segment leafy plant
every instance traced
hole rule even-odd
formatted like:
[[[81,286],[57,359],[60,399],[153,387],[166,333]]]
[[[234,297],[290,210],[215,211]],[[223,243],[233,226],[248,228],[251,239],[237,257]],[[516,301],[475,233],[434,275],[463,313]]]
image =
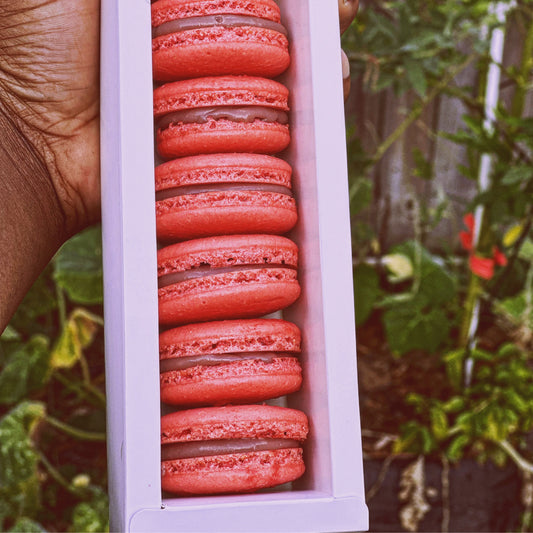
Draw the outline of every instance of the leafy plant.
[[[102,299],[102,270],[100,229],[95,226],[65,244],[31,290],[0,338],[0,529],[4,531],[44,531],[48,530],[103,531],[108,530],[105,457],[105,398],[103,390]]]
[[[451,381],[456,389],[447,399],[428,398],[412,392],[407,399],[407,403],[413,406],[416,414],[415,418],[404,425],[400,439],[395,444],[395,452],[407,451],[426,454],[442,451],[450,461],[455,462],[470,452],[482,460],[491,459],[497,464],[504,464],[507,458],[507,450],[510,444],[520,450],[526,436],[533,428],[533,376],[527,355],[511,344],[505,344],[494,354],[477,348],[467,355],[475,361],[472,383],[467,389],[462,389],[463,361],[467,354],[460,350],[448,353],[444,362]]]
[[[403,258],[404,263],[410,266],[411,280],[408,290],[390,295],[383,299],[380,305],[385,308],[383,319],[390,347],[394,352],[405,353],[410,350],[419,349],[434,353],[447,339],[451,327],[448,312],[456,296],[456,285],[454,277],[431,253],[416,242],[406,242],[396,247],[383,258],[390,271],[391,267],[390,257],[397,260]],[[397,280],[397,275],[388,278],[393,282]],[[403,275],[398,281],[406,281]]]
[[[393,0],[365,6],[343,42],[361,91],[368,94],[408,95],[400,124],[385,138],[366,139],[357,123],[349,123],[347,131],[353,225],[356,314],[359,328],[372,318],[380,321],[391,353],[400,356],[418,351],[438,358],[449,387],[422,394],[412,389],[406,400],[411,416],[395,446],[396,453],[407,450],[425,454],[445,454],[452,462],[470,453],[483,460],[489,457],[499,464],[509,457],[530,473],[530,465],[520,454],[524,435],[532,429],[533,371],[528,360],[533,334],[533,250],[532,239],[533,207],[533,119],[525,115],[526,96],[530,90],[533,61],[533,2],[526,0],[507,5],[509,15],[523,30],[521,57],[515,66],[502,68],[506,87],[512,87],[512,97],[500,101],[489,124],[484,106],[488,70],[491,64],[488,35],[500,25],[491,2],[441,0],[429,3],[418,0]],[[386,250],[371,211],[375,193],[373,180],[385,155],[399,139],[407,143],[406,132],[439,96],[452,100],[466,110],[460,129],[450,134],[432,130],[432,124],[423,123],[428,139],[443,137],[465,148],[466,160],[456,171],[476,183],[479,178],[481,160],[489,158],[492,171],[473,199],[466,202],[456,241],[430,249],[425,245],[427,236],[444,217],[450,217],[447,197],[430,204],[414,196],[413,237]],[[411,155],[409,179],[430,182],[439,179],[431,160],[415,147]],[[507,331],[506,340],[488,348],[478,327],[480,315]],[[477,70],[477,86],[459,85],[458,74],[468,68]]]

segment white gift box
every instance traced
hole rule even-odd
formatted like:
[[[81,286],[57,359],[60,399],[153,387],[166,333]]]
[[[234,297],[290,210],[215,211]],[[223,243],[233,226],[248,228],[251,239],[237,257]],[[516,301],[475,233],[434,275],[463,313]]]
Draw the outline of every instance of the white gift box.
[[[357,382],[348,193],[338,13],[336,0],[279,0],[283,23],[289,29],[292,62],[288,71],[279,79],[290,88],[292,145],[282,155],[294,168],[294,188],[299,210],[299,222],[290,235],[300,248],[299,279],[303,289],[300,299],[283,313],[283,317],[297,324],[302,332],[303,390],[289,396],[286,405],[304,410],[310,420],[310,435],[305,447],[306,474],[287,488],[242,495],[175,498],[162,498],[160,476],[160,418],[153,135],[150,0],[105,0],[102,5],[101,139],[107,396],[108,400],[108,466],[112,531],[150,531],[231,532],[362,531],[368,528],[368,512],[365,506]]]

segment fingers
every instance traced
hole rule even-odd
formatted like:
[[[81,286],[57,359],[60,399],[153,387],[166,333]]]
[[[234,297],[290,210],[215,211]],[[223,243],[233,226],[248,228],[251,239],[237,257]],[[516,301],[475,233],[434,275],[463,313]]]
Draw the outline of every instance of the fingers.
[[[339,18],[340,26],[340,30],[341,34],[345,32],[350,25],[354,18],[358,10],[359,0],[338,0]]]
[[[338,0],[340,31],[341,34],[346,31],[356,16],[359,4],[359,0]],[[350,90],[350,66],[348,58],[343,50],[341,50],[343,85],[344,99],[347,100]]]
[[[351,83],[350,72],[350,64],[347,56],[345,52],[341,48],[342,75],[343,81],[343,91],[345,100],[348,98],[350,90]]]

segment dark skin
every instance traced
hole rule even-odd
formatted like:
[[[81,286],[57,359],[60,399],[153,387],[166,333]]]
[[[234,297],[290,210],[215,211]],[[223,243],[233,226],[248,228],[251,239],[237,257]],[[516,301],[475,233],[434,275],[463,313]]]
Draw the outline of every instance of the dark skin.
[[[100,219],[99,105],[99,50],[100,0],[0,0],[0,147],[0,254],[2,258],[0,273],[0,333],[4,329],[25,294],[61,245],[71,236]],[[341,30],[345,30],[356,15],[358,1],[338,0]]]

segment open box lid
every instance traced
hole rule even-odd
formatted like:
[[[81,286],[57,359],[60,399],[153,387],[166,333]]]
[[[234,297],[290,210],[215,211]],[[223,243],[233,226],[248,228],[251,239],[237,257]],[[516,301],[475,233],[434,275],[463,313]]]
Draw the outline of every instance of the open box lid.
[[[279,0],[283,23],[290,32],[292,65],[281,80],[290,88],[292,142],[284,157],[294,166],[294,192],[298,200],[300,219],[291,236],[300,246],[300,278],[303,296],[282,315],[302,328],[304,388],[289,399],[289,406],[303,410],[310,417],[311,435],[305,452],[307,473],[288,490],[247,495],[162,499],[160,476],[160,419],[153,135],[150,6],[149,0],[106,0],[102,5],[101,139],[107,396],[108,400],[108,465],[112,531],[354,531],[368,528],[368,512],[365,506],[357,383],[347,174],[337,2],[318,0]]]

